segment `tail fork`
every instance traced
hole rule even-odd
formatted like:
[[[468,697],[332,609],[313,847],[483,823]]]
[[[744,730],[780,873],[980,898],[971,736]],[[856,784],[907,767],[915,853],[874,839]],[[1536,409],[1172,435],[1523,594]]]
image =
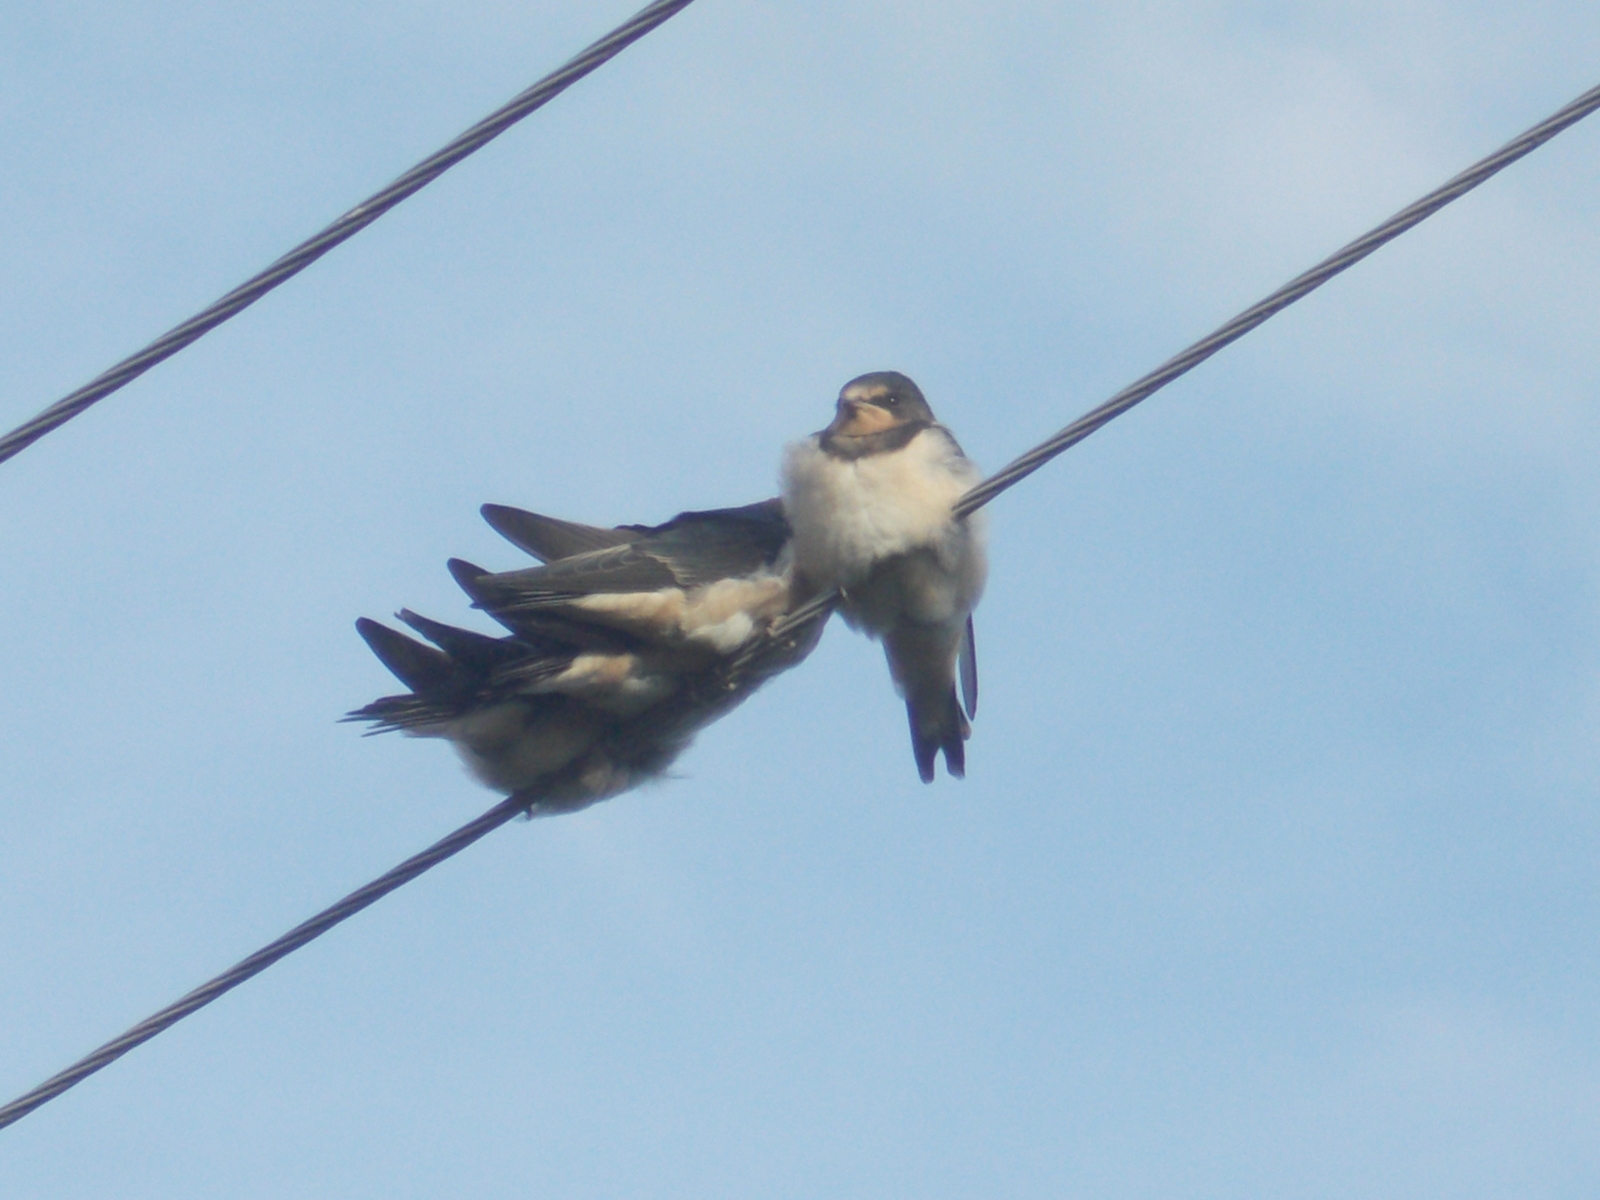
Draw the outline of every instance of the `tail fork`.
[[[931,783],[934,779],[937,753],[943,751],[947,773],[954,778],[964,778],[965,767],[964,742],[970,735],[970,726],[958,700],[953,682],[942,701],[925,705],[920,709],[914,701],[907,699],[907,710],[914,756],[923,783]]]

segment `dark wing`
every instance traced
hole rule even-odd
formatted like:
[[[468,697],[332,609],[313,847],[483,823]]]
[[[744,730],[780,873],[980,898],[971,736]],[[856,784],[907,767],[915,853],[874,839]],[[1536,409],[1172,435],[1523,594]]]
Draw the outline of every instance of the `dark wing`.
[[[966,623],[965,631],[959,652],[958,665],[962,696],[965,704],[966,713],[969,718],[975,718],[978,695],[978,682],[973,619],[969,613]]]
[[[543,566],[502,573],[488,573],[464,564],[452,564],[452,573],[479,606],[518,630],[530,618],[582,609],[584,620],[608,625],[592,605],[579,603],[592,598],[654,595],[661,598],[725,580],[746,578],[774,565],[791,534],[778,499],[738,508],[683,513],[660,526],[632,526],[606,533],[630,537],[627,542],[554,559]],[[648,629],[637,628],[644,619],[624,610],[608,623],[619,628],[648,636]],[[537,543],[546,550],[554,548],[546,538]]]
[[[436,622],[403,609],[398,617],[435,644],[427,645],[368,618],[356,621],[357,630],[375,654],[411,691],[409,695],[384,697],[348,714],[345,719],[373,721],[375,733],[396,728],[426,733],[475,708],[488,706],[518,694],[518,677],[557,674],[571,666],[574,657],[515,637],[495,638]]]
[[[641,535],[632,529],[608,529],[561,520],[508,506],[484,504],[480,511],[487,523],[497,532],[524,551],[546,563],[624,544],[637,540]]]
[[[667,566],[680,586],[691,587],[731,577],[747,575],[775,561],[792,534],[779,499],[774,499],[735,508],[685,512],[660,526],[624,526],[641,537],[638,546]]]

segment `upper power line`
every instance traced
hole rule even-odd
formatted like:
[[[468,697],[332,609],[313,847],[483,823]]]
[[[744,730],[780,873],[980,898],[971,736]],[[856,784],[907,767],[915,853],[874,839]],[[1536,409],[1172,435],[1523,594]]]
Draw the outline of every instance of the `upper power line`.
[[[558,69],[549,74],[433,154],[219,300],[0,438],[0,464],[221,324],[350,237],[687,6],[693,0],[656,0]]]
[[[1550,116],[1300,275],[1032,449],[962,495],[954,510],[958,517],[969,515],[1058,455],[1306,295],[1600,107],[1600,86],[1596,86]]]

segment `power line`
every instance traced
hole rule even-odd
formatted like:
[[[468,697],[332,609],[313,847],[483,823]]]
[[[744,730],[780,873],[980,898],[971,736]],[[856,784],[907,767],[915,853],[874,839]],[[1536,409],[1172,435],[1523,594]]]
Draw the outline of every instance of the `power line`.
[[[393,869],[319,913],[187,995],[138,1024],[0,1110],[0,1129],[12,1124],[117,1059],[404,884],[462,850],[529,808],[529,799],[514,795]]]
[[[1598,86],[1258,303],[969,491],[955,506],[957,518],[968,515],[1091,433],[1311,291],[1599,107]],[[4,1128],[352,915],[499,827],[537,801],[514,795],[419,854],[335,904],[0,1110],[0,1128]],[[715,719],[742,689],[752,689],[787,666],[784,656],[798,652],[806,637],[816,637],[839,596],[832,592],[811,598],[731,661],[694,701],[705,719]],[[690,720],[695,713],[663,714],[663,721]],[[640,17],[667,5],[652,5]]]
[[[957,518],[969,515],[1095,431],[1337,275],[1600,107],[1600,89],[1598,85],[1552,115],[1246,310],[1017,459],[964,494],[953,508]]]
[[[348,918],[462,850],[520,814],[550,813],[571,810],[548,807],[545,794],[527,790],[510,796],[480,816],[303,923],[12,1102],[0,1109],[0,1129],[5,1128]],[[826,599],[815,600],[768,628],[738,655],[696,679],[689,680],[676,700],[613,732],[612,748],[625,758],[642,745],[657,745],[688,737],[753,694],[763,684],[809,654],[832,610]]]
[[[687,6],[693,0],[656,0],[637,14],[382,189],[219,300],[0,438],[0,464],[220,325],[350,237]]]

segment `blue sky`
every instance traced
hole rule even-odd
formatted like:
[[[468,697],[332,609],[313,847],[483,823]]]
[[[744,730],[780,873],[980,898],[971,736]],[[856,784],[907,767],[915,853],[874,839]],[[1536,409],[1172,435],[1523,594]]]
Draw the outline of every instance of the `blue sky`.
[[[984,694],[964,783],[919,784],[877,648],[835,627],[811,660],[703,736],[670,781],[568,818],[510,826],[0,1135],[0,1192],[20,1196],[490,1196],[1591,1197],[1600,1181],[1600,848],[1599,237],[1600,123],[1583,124],[1093,438],[993,506],[993,574],[977,621]],[[701,3],[220,331],[0,469],[5,687],[0,704],[0,1091],[23,1090],[492,803],[438,743],[360,737],[336,717],[393,686],[350,625],[400,608],[471,622],[443,561],[520,562],[476,517],[484,500],[611,524],[772,495],[781,445],[823,424],[841,382],[871,368],[909,372],[980,464],[994,468],[1334,248],[1600,80],[1600,11],[1575,4]],[[633,11],[625,4],[80,5],[0,9],[0,424],[13,425],[228,289]]]

